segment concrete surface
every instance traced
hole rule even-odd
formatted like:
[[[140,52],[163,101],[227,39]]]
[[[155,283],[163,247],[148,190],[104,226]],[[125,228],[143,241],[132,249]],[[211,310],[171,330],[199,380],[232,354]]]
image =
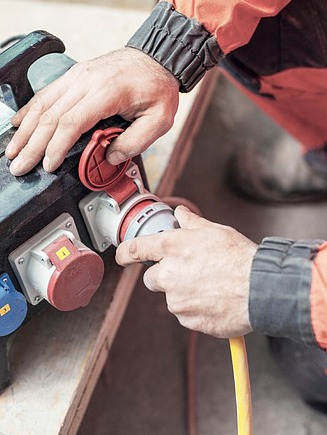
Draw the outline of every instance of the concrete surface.
[[[122,8],[137,8],[147,10],[151,10],[156,3],[156,0],[43,0],[44,2],[53,3],[65,3],[86,4],[102,6],[110,6]],[[26,1],[31,1],[29,0],[23,0]]]
[[[167,310],[164,295],[147,292],[140,279],[113,347],[105,370],[98,384],[78,435],[186,435],[186,357],[188,333]],[[175,193],[191,200],[198,205],[208,219],[233,226],[257,242],[267,235],[277,235],[297,238],[326,237],[325,219],[327,203],[307,205],[263,205],[248,201],[234,194],[226,184],[225,177],[230,157],[238,147],[256,141],[273,142],[283,136],[283,132],[226,81],[222,80],[217,87],[183,175],[180,179]],[[251,334],[246,338],[249,360],[252,390],[254,435],[323,435],[327,433],[327,417],[304,404],[275,364],[268,350],[266,338],[257,334]],[[198,344],[196,362],[196,386],[198,435],[231,435],[237,433],[232,374],[228,342],[200,334]]]

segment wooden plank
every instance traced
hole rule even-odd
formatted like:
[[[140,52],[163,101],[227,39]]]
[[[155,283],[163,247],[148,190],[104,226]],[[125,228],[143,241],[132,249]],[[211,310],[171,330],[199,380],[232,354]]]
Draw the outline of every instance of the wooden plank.
[[[13,383],[0,397],[0,435],[32,434],[36,435],[75,434],[84,415],[89,399],[106,360],[137,279],[142,270],[142,264],[123,269],[114,262],[114,253],[112,248],[106,257],[106,275],[102,285],[88,307],[69,313],[62,313],[50,307],[32,320],[15,334],[11,342],[10,355],[13,379]],[[11,0],[0,2],[0,7],[16,20],[5,20],[0,31],[0,39],[41,28],[56,34],[66,43],[68,55],[78,60],[93,57],[122,45],[148,14],[143,12],[94,7]],[[182,96],[174,127],[167,135],[157,141],[144,156],[145,166],[152,190],[166,196],[172,193],[177,176],[182,171],[213,86],[216,81],[215,70],[191,93]],[[121,26],[123,12],[125,26]]]
[[[90,356],[90,360],[86,366],[88,373],[85,373],[85,382],[80,383],[79,390],[75,395],[74,400],[68,411],[63,425],[60,434],[72,434],[76,433],[82,420],[89,401],[97,381],[106,361],[115,336],[126,309],[129,300],[143,266],[138,264],[123,270],[115,287],[113,300],[110,305],[106,307],[106,314],[93,345],[95,351]],[[107,280],[104,280],[104,287],[106,287]]]

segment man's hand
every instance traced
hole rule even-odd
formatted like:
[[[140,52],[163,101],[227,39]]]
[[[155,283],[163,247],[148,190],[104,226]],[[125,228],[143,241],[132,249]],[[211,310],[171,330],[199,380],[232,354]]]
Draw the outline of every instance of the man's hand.
[[[137,262],[153,261],[157,262],[144,273],[144,283],[151,291],[162,291],[166,293],[166,297],[168,309],[176,316],[181,324],[185,327],[218,337],[225,338],[247,334],[251,331],[248,308],[250,273],[253,258],[256,251],[256,245],[232,228],[213,223],[192,213],[186,208],[181,206],[176,208],[175,215],[182,228],[153,235],[136,238],[121,244],[116,250],[116,259],[119,264],[125,266]]]
[[[107,54],[96,59],[75,64],[68,72],[35,95],[26,106],[20,109],[12,119],[13,126],[19,127],[6,150],[6,156],[10,159],[14,159],[10,167],[12,174],[18,176],[27,173],[44,157],[43,164],[45,170],[51,172],[60,166],[69,150],[83,133],[90,129],[100,120],[118,114],[132,123],[110,146],[108,160],[115,165],[142,152],[158,138],[171,128],[178,105],[179,84],[176,78],[157,62],[142,52],[131,48],[125,48]]]

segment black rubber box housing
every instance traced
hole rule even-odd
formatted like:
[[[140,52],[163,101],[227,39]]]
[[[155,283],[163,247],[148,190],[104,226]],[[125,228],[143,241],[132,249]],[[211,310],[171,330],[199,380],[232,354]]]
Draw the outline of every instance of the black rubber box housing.
[[[1,205],[0,220],[0,274],[7,273],[13,282],[17,290],[21,290],[8,259],[10,253],[64,212],[68,213],[73,217],[82,242],[93,250],[92,245],[78,206],[79,201],[90,192],[80,181],[78,175],[78,166],[81,153],[91,138],[93,131],[99,128],[104,129],[111,126],[127,127],[128,123],[118,116],[114,116],[101,122],[90,131],[82,136],[71,150],[61,167],[53,173],[46,173],[40,164],[27,175],[20,177],[14,177],[9,170],[10,163],[5,156],[5,149],[14,133],[13,126],[0,134],[0,201]],[[30,34],[0,54],[0,83],[1,87],[0,100],[4,103],[19,108],[30,100],[35,92],[61,75],[76,62],[64,54],[59,54],[64,51],[64,45],[58,38],[44,31],[37,31]],[[6,387],[10,382],[10,374],[7,356],[7,344],[8,336],[0,338],[0,390]],[[47,307],[47,302],[43,301],[36,306],[28,305],[27,321],[40,310]],[[141,158],[135,159],[145,180]]]

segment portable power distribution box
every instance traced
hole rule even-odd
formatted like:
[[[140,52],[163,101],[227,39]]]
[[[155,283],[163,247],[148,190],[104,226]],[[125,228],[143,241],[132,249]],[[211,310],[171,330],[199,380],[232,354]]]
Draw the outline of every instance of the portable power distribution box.
[[[14,133],[14,129],[9,122],[14,110],[18,109],[28,102],[35,92],[61,75],[76,62],[64,54],[65,47],[61,40],[45,31],[36,31],[31,33],[0,53],[0,194],[1,202],[0,227],[0,391],[10,384],[10,373],[7,349],[7,340],[18,328],[39,311],[49,306],[49,302],[60,310],[67,311],[87,304],[100,283],[103,265],[102,258],[105,254],[114,261],[113,256],[105,245],[96,252],[80,208],[80,201],[91,193],[80,181],[78,166],[82,152],[91,139],[93,133],[99,129],[105,130],[111,127],[127,128],[128,123],[118,116],[102,121],[78,140],[59,169],[53,173],[46,173],[40,165],[25,176],[15,177],[10,174],[9,167],[10,163],[5,156],[5,149]],[[141,157],[135,160],[144,184],[146,184]],[[74,286],[64,285],[73,281]]]

